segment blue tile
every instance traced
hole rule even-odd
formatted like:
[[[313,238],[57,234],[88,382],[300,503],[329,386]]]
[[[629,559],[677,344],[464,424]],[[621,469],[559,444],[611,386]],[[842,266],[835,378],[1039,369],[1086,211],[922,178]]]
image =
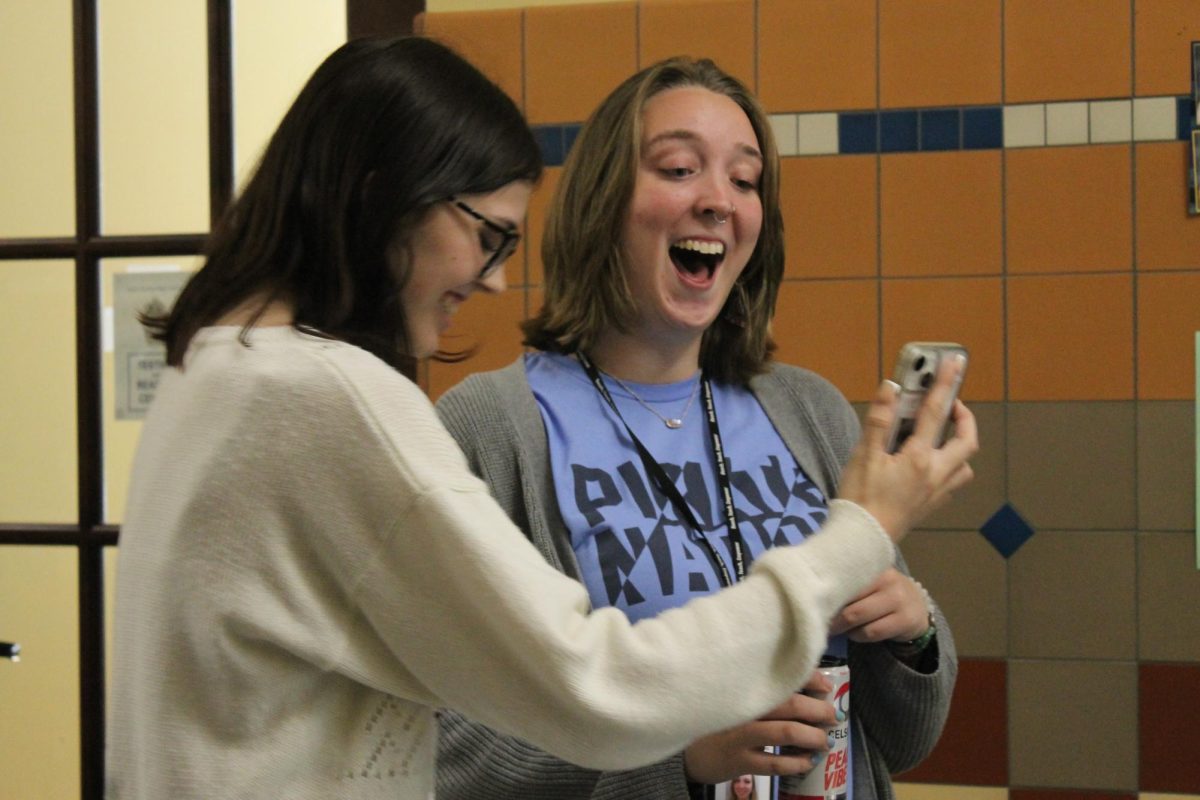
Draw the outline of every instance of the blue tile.
[[[962,149],[997,149],[1003,147],[1003,115],[1001,107],[987,107],[985,108],[968,108],[962,110]]]
[[[960,109],[934,109],[920,111],[921,141],[921,149],[926,151],[947,150],[956,150],[960,148]]]
[[[563,133],[563,126],[552,125],[533,127],[533,133],[542,153],[543,160],[546,166],[560,166],[564,160]]]
[[[843,154],[852,153],[878,153],[878,114],[870,112],[868,113],[842,113],[838,115],[839,143],[839,152]]]
[[[1191,136],[1190,132],[1193,127],[1195,110],[1192,96],[1181,96],[1177,98],[1177,138],[1180,140],[1190,140]]]
[[[564,162],[566,157],[569,153],[581,129],[581,124],[573,124],[564,126],[563,131],[563,156]]]
[[[909,152],[918,150],[918,115],[916,111],[890,111],[880,113],[880,152]]]
[[[1005,559],[1011,557],[1035,532],[1031,527],[1010,504],[1005,503],[980,527],[980,532]]]

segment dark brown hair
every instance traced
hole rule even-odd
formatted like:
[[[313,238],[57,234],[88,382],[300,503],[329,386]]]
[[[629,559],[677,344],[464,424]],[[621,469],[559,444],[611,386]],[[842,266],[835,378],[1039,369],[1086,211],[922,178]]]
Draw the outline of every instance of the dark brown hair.
[[[353,40],[333,52],[314,72],[279,125],[242,195],[229,208],[210,235],[205,266],[189,281],[169,314],[142,318],[155,336],[167,344],[167,363],[179,367],[194,333],[250,299],[263,297],[259,315],[273,299],[290,303],[296,328],[358,345],[411,374],[412,367],[399,295],[407,276],[389,267],[386,255],[389,244],[413,229],[429,208],[453,195],[491,192],[517,180],[536,182],[542,173],[541,153],[517,106],[494,83],[448,47],[426,38],[384,40]]]

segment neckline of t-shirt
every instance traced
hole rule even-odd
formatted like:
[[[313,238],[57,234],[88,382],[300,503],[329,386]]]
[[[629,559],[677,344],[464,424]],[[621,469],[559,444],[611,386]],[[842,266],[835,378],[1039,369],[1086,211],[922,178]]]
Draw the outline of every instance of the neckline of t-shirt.
[[[603,374],[605,384],[613,396],[635,401],[639,398],[647,402],[656,403],[672,403],[688,399],[696,389],[699,379],[698,373],[682,381],[667,383],[641,383],[623,379],[619,382],[610,375]],[[549,359],[552,364],[562,369],[573,379],[591,386],[591,381],[579,363],[573,356],[556,353],[544,352],[537,354]]]

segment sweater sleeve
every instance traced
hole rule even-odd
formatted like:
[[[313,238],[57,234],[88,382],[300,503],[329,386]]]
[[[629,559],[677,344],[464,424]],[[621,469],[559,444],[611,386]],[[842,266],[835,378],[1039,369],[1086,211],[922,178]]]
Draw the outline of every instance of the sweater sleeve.
[[[601,769],[623,769],[654,763],[674,753],[696,737],[758,716],[799,686],[822,652],[828,619],[890,564],[895,550],[873,517],[852,502],[836,501],[822,531],[799,546],[777,548],[758,559],[746,581],[714,596],[706,597],[633,625],[618,608],[591,609],[585,587],[550,567],[474,476],[425,397],[414,386],[363,380],[349,373],[343,384],[360,409],[361,422],[324,435],[362,442],[354,464],[372,462],[370,486],[346,485],[335,493],[356,497],[370,519],[389,507],[394,513],[387,533],[340,531],[335,546],[368,546],[347,598],[356,615],[333,667],[363,683],[433,706],[446,706],[579,765]],[[738,663],[712,665],[702,658],[716,643],[743,654]],[[335,482],[352,480],[335,471],[329,478]]]

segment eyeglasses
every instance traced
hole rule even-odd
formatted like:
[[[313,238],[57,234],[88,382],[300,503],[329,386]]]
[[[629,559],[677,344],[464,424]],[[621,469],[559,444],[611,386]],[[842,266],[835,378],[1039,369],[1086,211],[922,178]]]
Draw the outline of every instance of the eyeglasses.
[[[478,280],[482,280],[489,276],[513,254],[521,237],[520,233],[513,228],[501,225],[484,216],[465,203],[453,196],[448,199],[466,213],[484,225],[480,230],[480,244],[483,250],[491,254],[478,275]]]

